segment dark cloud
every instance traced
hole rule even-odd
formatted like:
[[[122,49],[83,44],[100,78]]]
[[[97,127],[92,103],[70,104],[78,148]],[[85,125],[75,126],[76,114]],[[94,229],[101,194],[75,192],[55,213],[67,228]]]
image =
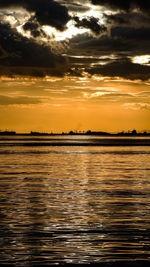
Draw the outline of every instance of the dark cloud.
[[[38,37],[42,36],[40,37],[45,37],[47,36],[43,30],[41,29],[39,24],[35,19],[31,17],[23,26],[24,31],[30,31],[31,35],[35,38]]]
[[[84,66],[92,64],[99,64],[97,63],[101,64],[102,62],[102,64],[106,63],[110,61],[110,58],[109,57],[103,58],[102,56],[102,58],[89,56],[88,58],[88,56],[86,57],[82,56],[84,57],[78,57],[80,58],[73,56],[69,56],[68,58],[71,64],[80,65],[84,65]]]
[[[26,31],[30,30],[28,31],[34,31],[38,29],[39,28],[39,24],[35,22],[30,21],[26,22],[23,26],[23,29]]]
[[[113,38],[111,36],[105,35],[99,38],[89,37],[91,36],[84,34],[86,35],[79,35],[73,38],[70,42],[70,54],[74,55],[93,56],[98,56],[96,57],[105,56],[109,56],[113,54],[114,55],[127,54],[127,55],[133,52],[136,47],[137,49],[139,44],[138,44],[129,40],[124,39],[119,37]]]
[[[31,97],[26,97],[22,96],[21,98],[21,96],[17,97],[12,97],[0,95],[0,105],[14,105],[29,104],[38,104],[42,102],[39,99]]]
[[[140,8],[140,10],[149,15],[150,15],[150,1],[149,0],[145,1],[139,0],[134,0],[135,4]]]
[[[89,69],[85,70],[89,73],[93,75],[95,74],[104,76],[115,77],[121,77],[127,79],[134,80],[139,79],[145,81],[143,80],[148,80],[150,77],[150,66],[148,66],[137,64],[132,63],[129,59],[125,58],[121,58],[115,61],[110,63],[109,64],[100,66],[100,65],[94,67],[94,68]]]
[[[113,8],[114,9],[118,8],[117,9],[125,10],[129,10],[129,9],[131,5],[132,0],[121,0],[123,1],[117,0],[91,0],[92,4],[97,5],[99,5]]]
[[[140,28],[136,29],[131,27],[114,27],[112,28],[111,29],[111,37],[113,38],[117,38],[129,40],[134,40],[135,38],[135,40],[139,41],[141,40],[143,42],[145,40],[149,41],[150,39],[150,28]]]
[[[99,5],[109,7],[113,9],[116,9],[128,11],[136,7],[137,7],[142,11],[146,13],[149,13],[150,11],[150,1],[136,0],[121,0],[123,1],[117,0],[91,0],[92,4],[97,5]]]
[[[65,70],[66,62],[62,56],[53,54],[48,46],[39,44],[32,39],[27,39],[29,38],[24,37],[15,30],[11,28],[9,24],[4,24],[0,23],[0,38],[1,44],[0,49],[1,53],[0,62],[0,75],[9,75],[7,76],[16,75],[25,75],[43,77],[47,75],[53,75],[62,76]]]
[[[114,77],[120,77],[133,80],[137,79],[144,80],[148,80],[150,77],[150,66],[146,65],[138,64],[133,63],[130,59],[138,55],[150,55],[150,48],[149,44],[150,38],[150,28],[141,28],[123,27],[119,27],[112,27],[109,35],[104,35],[99,38],[90,37],[89,35],[85,34],[81,36],[79,35],[73,38],[70,43],[70,54],[74,55],[71,59],[72,64],[80,66],[81,69],[84,68],[86,72],[93,76],[95,74],[98,75]],[[82,57],[78,56],[82,54]]]
[[[117,13],[109,15],[104,13],[105,14],[103,14],[107,24],[121,26],[129,26],[138,28],[145,27],[150,27],[150,20],[148,16],[141,14],[143,13],[133,12],[119,12],[121,13]]]
[[[73,12],[78,13],[86,12],[90,10],[90,7],[85,4],[85,1],[81,3],[76,3],[72,1],[69,2],[68,0],[60,2],[67,7],[69,11]]]
[[[79,28],[87,28],[91,30],[95,35],[99,35],[107,30],[107,29],[104,25],[100,25],[99,23],[99,19],[94,17],[86,18],[81,19],[81,21],[77,16],[75,17],[74,18],[75,22],[76,22],[75,26]]]
[[[59,3],[52,0],[5,0],[0,0],[0,8],[21,7],[22,7],[29,11],[30,12],[35,12],[35,16],[38,22],[42,25],[48,25],[52,26],[61,31],[63,31],[65,28],[66,23],[69,21],[70,17],[68,14],[68,11],[66,7],[61,5]]]
[[[149,44],[150,38],[150,27],[142,28],[127,27],[123,27],[119,26],[121,27],[112,27],[110,30],[110,34],[106,35],[102,35],[101,37],[97,38],[95,38],[86,34],[82,35],[75,36],[70,42],[70,53],[68,54],[77,55],[81,54],[87,56],[89,55],[92,56],[99,56],[112,55],[110,54],[117,55],[123,55],[130,56],[143,55],[150,54],[150,48]]]
[[[23,8],[30,12],[31,17],[27,22],[21,23],[23,30],[31,33],[32,38],[28,38],[23,36],[14,29],[4,23],[0,25],[0,75],[23,75],[41,77],[48,75],[64,76],[66,72],[68,75],[81,76],[86,72],[92,75],[96,74],[113,77],[117,76],[133,80],[136,79],[146,80],[150,77],[149,66],[132,63],[131,58],[140,55],[150,55],[150,20],[149,15],[150,5],[150,1],[130,0],[123,1],[117,0],[91,0],[87,1],[80,0],[76,1],[66,0],[12,0],[0,0],[0,8],[5,8],[6,11],[10,8]],[[39,41],[41,37],[45,37],[52,46],[53,42],[42,29],[42,25],[50,25],[61,31],[65,29],[67,22],[71,19],[77,28],[83,28],[91,30],[92,34],[73,35],[67,43],[67,50],[62,53],[70,55],[67,63],[63,56],[57,55],[52,52],[52,47],[43,44]],[[91,9],[90,1],[95,5],[106,7],[102,9],[104,13],[103,17],[106,24],[104,25],[100,23],[100,19],[94,16],[94,10],[92,17],[88,17],[83,13]],[[68,12],[77,12],[77,15],[71,18]],[[112,14],[106,11],[107,9],[116,10]],[[54,40],[54,45],[59,46]],[[99,7],[95,7],[98,13]]]

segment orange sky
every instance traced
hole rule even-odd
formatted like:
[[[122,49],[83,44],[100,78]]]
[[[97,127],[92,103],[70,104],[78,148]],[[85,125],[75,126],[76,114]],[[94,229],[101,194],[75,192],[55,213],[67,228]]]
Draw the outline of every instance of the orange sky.
[[[0,130],[13,130],[20,132],[41,131],[41,132],[84,131],[89,130],[114,132],[131,130],[144,131],[150,131],[150,22],[150,5],[143,1],[121,1],[109,0],[105,1],[89,0],[37,0],[9,0],[5,1],[0,0],[0,126]]]
[[[109,78],[101,78],[97,77],[89,78],[76,78],[72,77],[60,78],[51,77],[44,79],[13,79],[3,78],[0,82],[1,89],[0,122],[0,128],[3,130],[7,129],[19,132],[39,131],[46,132],[59,132],[73,130],[81,131],[91,129],[91,130],[115,132],[117,131],[137,129],[138,131],[149,130],[150,107],[149,102],[150,99],[148,95],[149,83],[145,82],[135,81],[133,82],[117,78],[113,80]]]

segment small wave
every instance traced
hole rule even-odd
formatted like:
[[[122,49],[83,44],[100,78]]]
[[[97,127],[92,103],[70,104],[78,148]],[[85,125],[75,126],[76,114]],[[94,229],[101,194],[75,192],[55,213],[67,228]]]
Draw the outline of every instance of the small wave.
[[[57,151],[53,150],[41,151],[42,150],[35,151],[31,150],[27,151],[16,151],[6,150],[4,151],[0,151],[0,155],[12,155],[10,154],[19,155],[30,155],[35,154],[39,155],[54,154],[86,154],[101,155],[105,154],[118,155],[149,155],[150,153],[150,151],[140,151],[142,150],[136,151],[116,151],[118,150],[110,151],[77,151]]]

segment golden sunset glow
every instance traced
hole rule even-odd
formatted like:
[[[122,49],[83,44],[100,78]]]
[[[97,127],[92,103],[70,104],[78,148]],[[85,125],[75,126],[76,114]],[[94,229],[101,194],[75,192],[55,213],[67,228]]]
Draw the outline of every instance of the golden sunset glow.
[[[81,131],[91,130],[112,132],[135,129],[139,131],[150,130],[149,122],[150,116],[150,54],[148,40],[148,16],[142,8],[140,17],[132,7],[128,15],[125,5],[108,3],[99,5],[95,0],[80,1],[46,1],[40,8],[29,1],[21,3],[16,1],[10,2],[6,5],[0,3],[2,24],[1,22],[0,67],[0,130],[8,129],[20,132],[36,131],[59,132],[72,130]]]
[[[150,267],[150,258],[150,189],[150,4],[150,0],[13,0],[0,0],[0,242],[0,266],[32,267],[61,266],[130,267]]]
[[[133,58],[133,63],[144,64],[142,65],[147,64],[149,65],[150,63],[149,64],[150,60],[150,55],[144,55],[142,56],[137,56]]]
[[[0,117],[2,129],[14,129],[20,132],[27,132],[31,130],[46,132],[57,132],[73,130],[78,131],[82,131],[90,129],[99,131],[101,130],[113,132],[135,128],[140,131],[149,129],[149,119],[150,105],[148,99],[147,100],[149,84],[137,82],[132,82],[124,80],[120,81],[116,80],[112,81],[107,79],[98,80],[89,78],[80,81],[80,78],[65,78],[47,78],[47,80],[33,79],[34,80],[28,79],[23,80],[19,79],[2,79],[0,83],[1,87],[1,110]]]

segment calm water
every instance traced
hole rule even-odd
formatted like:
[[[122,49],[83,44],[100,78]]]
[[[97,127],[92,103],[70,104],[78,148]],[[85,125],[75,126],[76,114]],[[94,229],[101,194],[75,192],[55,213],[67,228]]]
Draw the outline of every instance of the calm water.
[[[52,146],[25,146],[26,138],[21,141],[11,137],[5,138],[0,140],[0,264],[19,266],[35,266],[65,264],[113,263],[122,262],[150,261],[150,146]],[[37,139],[37,144],[44,141],[44,137],[42,141]]]

